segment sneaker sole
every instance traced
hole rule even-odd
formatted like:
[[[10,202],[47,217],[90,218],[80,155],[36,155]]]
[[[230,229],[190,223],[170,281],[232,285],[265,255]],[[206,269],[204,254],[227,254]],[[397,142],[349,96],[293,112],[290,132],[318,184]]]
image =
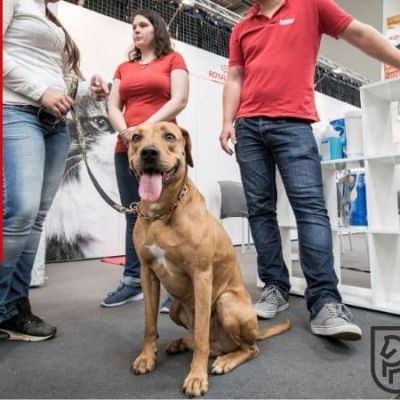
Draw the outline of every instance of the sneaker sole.
[[[165,308],[161,308],[160,311],[160,313],[169,314],[170,310],[170,309]]]
[[[2,340],[7,341],[13,341],[34,342],[39,342],[48,340],[56,336],[56,334],[54,334],[46,336],[41,336],[41,337],[29,335],[18,333],[14,331],[3,329],[1,329],[1,333],[4,333],[9,336],[6,338],[2,338]]]
[[[256,313],[259,318],[265,319],[269,319],[274,318],[277,314],[278,313],[288,309],[289,305],[288,303],[285,304],[279,307],[278,308],[276,311],[264,311],[255,309]]]
[[[356,341],[362,339],[362,333],[361,329],[356,326],[351,325],[349,326],[337,326],[328,328],[323,326],[311,326],[311,330],[313,334],[320,336],[328,337],[341,340],[352,341]]]
[[[132,301],[138,301],[143,299],[144,297],[142,292],[141,294],[131,297],[123,301],[115,303],[106,303],[103,301],[101,302],[101,306],[104,307],[108,308],[117,307],[125,304]]]

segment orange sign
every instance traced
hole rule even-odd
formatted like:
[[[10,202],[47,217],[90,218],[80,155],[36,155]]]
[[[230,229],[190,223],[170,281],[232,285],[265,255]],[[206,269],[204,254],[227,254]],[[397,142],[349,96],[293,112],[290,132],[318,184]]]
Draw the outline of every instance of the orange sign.
[[[389,17],[387,19],[387,37],[390,42],[396,47],[400,50],[400,14],[395,16]],[[400,70],[396,69],[392,66],[384,65],[384,78],[389,79],[397,77],[400,77]]]

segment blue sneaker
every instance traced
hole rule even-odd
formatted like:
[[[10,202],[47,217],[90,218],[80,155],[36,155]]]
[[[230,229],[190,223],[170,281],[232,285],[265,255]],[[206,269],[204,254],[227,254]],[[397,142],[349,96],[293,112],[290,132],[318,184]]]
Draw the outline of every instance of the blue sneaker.
[[[170,311],[170,309],[173,299],[171,296],[167,295],[167,296],[161,305],[160,309],[160,313],[169,313]]]
[[[107,297],[101,302],[101,306],[106,307],[115,307],[120,306],[127,303],[127,302],[141,300],[143,299],[143,295],[142,291],[141,286],[134,286],[125,284],[121,282],[115,291],[108,293]]]

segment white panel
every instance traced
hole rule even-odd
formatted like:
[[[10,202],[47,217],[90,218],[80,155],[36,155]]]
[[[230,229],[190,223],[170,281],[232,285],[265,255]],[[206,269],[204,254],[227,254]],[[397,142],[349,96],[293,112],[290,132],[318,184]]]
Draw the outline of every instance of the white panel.
[[[315,91],[315,95],[318,113],[321,121],[326,122],[337,119],[344,118],[344,114],[348,111],[359,110],[359,108],[326,95]]]
[[[372,238],[371,242],[372,247],[371,252],[371,268],[372,266],[372,260],[375,262],[371,271],[371,281],[373,292],[373,298],[374,302],[377,306],[391,303],[397,306],[397,313],[400,313],[400,292],[399,288],[400,278],[400,235],[372,234]]]
[[[367,165],[366,174],[366,184],[368,208],[368,224],[371,229],[390,229],[400,231],[398,212],[397,195],[397,183],[395,173],[395,167],[393,164],[382,162],[379,160],[369,160]]]
[[[106,79],[111,81],[118,65],[125,60],[127,60],[127,55],[132,43],[132,30],[131,25],[72,4],[64,2],[60,2],[58,8],[58,17],[79,47],[81,54],[81,70],[88,79],[93,73],[98,72]]]

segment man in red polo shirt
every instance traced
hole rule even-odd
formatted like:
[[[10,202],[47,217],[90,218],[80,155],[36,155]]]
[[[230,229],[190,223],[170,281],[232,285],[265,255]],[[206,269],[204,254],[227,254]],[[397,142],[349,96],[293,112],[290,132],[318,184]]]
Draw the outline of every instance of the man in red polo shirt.
[[[278,167],[297,221],[301,264],[307,283],[305,297],[311,316],[311,331],[315,334],[347,340],[359,340],[362,335],[361,329],[353,322],[351,313],[343,303],[337,288],[338,280],[333,267],[332,240],[330,225],[324,201],[320,161],[310,123],[318,120],[314,97],[314,77],[321,37],[325,33],[336,38],[340,37],[369,55],[387,64],[400,68],[400,52],[389,44],[380,34],[371,27],[355,20],[332,0],[259,0],[257,4],[249,9],[245,18],[234,27],[230,42],[229,69],[223,96],[223,127],[220,139],[222,149],[229,154],[233,153],[227,142],[231,140],[234,146],[246,195],[251,228],[258,256],[258,274],[266,286],[254,309],[260,318],[270,318],[289,307],[288,298],[290,286],[288,272],[282,256],[281,240],[276,217],[276,199],[275,168]]]

